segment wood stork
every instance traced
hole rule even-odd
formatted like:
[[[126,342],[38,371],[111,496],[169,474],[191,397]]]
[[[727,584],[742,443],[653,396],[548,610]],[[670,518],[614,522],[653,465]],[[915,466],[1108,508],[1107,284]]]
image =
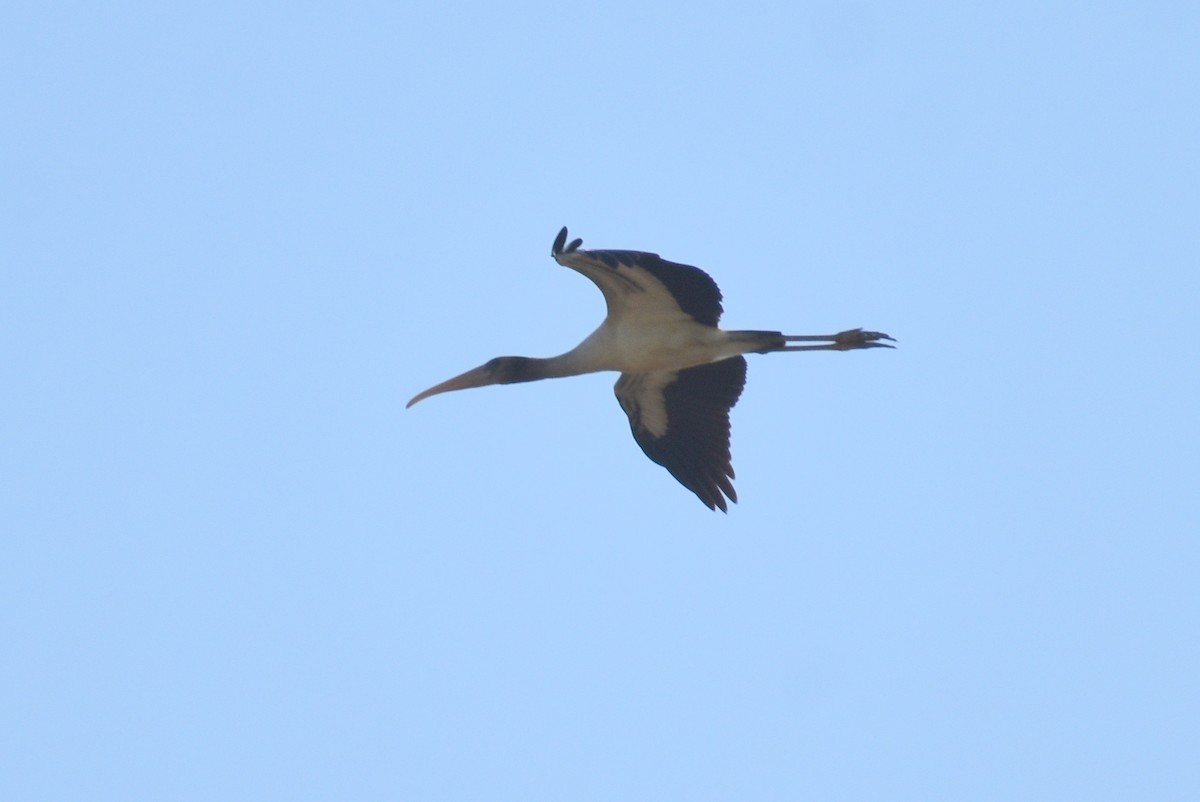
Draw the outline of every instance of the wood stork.
[[[662,466],[711,509],[727,510],[726,499],[736,502],[731,462],[729,413],[743,390],[747,368],[743,354],[816,350],[842,351],[893,346],[879,341],[895,339],[885,334],[856,328],[831,335],[785,335],[778,331],[719,329],[722,294],[713,279],[699,268],[668,261],[653,253],[623,250],[581,250],[581,238],[568,243],[565,226],[553,242],[551,254],[558,263],[575,270],[597,284],[607,303],[607,317],[596,330],[571,351],[548,359],[504,355],[428,389],[408,401],[407,408],[434,394],[495,384],[506,384],[617,370],[616,397],[629,419],[633,437],[650,459]]]

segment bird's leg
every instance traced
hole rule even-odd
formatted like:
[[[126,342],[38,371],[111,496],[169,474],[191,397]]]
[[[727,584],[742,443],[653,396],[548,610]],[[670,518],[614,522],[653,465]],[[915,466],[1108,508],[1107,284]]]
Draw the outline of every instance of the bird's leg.
[[[861,328],[856,328],[833,335],[795,335],[782,337],[785,342],[825,342],[821,345],[786,345],[774,350],[789,351],[816,350],[836,350],[841,351],[879,347],[894,348],[894,346],[878,341],[883,340],[895,341],[889,335],[879,332],[865,331]]]

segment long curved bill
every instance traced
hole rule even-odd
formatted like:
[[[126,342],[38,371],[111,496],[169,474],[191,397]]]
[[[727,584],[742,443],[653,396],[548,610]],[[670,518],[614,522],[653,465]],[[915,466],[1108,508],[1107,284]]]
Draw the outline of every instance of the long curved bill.
[[[475,368],[432,387],[420,393],[411,399],[406,405],[406,409],[424,399],[437,394],[453,391],[484,386],[494,383],[486,365]]]

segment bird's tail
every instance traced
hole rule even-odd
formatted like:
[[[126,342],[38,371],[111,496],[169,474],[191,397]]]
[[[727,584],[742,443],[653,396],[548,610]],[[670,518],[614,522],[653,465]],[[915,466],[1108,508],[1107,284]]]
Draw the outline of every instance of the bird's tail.
[[[744,352],[751,353],[768,353],[786,348],[787,342],[784,334],[779,331],[753,330],[737,330],[729,332],[730,338],[733,342],[747,345]]]

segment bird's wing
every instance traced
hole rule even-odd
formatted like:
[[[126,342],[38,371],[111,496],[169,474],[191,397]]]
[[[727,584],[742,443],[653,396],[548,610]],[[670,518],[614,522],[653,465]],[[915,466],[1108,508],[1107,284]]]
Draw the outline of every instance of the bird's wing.
[[[746,362],[742,356],[682,370],[620,375],[614,389],[617,399],[628,417],[634,438],[649,458],[664,467],[683,485],[696,494],[707,507],[727,511],[726,499],[737,502],[732,480],[735,474],[731,464],[729,412],[737,401],[745,384]]]
[[[701,269],[665,260],[653,253],[623,250],[580,250],[582,240],[576,239],[567,244],[567,230],[565,226],[559,233],[552,247],[552,255],[559,264],[572,268],[594,282],[604,295],[610,316],[616,317],[635,309],[647,314],[655,308],[673,311],[677,308],[703,325],[716,326],[722,313],[721,293],[715,281]]]

